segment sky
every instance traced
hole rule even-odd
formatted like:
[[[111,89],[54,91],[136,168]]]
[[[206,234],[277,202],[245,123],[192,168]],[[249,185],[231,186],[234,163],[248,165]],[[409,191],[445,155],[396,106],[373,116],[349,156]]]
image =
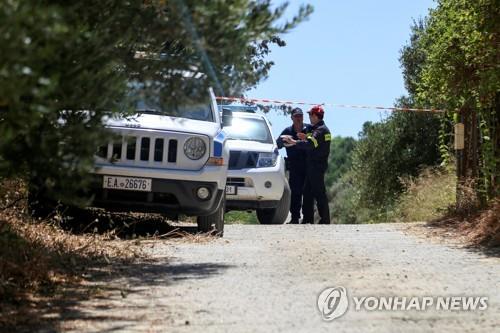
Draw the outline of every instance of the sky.
[[[393,106],[395,99],[406,93],[399,58],[401,48],[409,41],[412,22],[427,15],[429,8],[435,8],[435,3],[431,0],[309,0],[315,10],[309,19],[287,34],[282,36],[287,44],[284,48],[274,47],[269,59],[276,63],[270,72],[268,79],[262,82],[254,89],[247,93],[247,97],[256,98],[338,104],[381,106]],[[370,109],[352,109],[325,107],[325,122],[335,136],[350,136],[356,139],[365,121],[379,121],[388,114]],[[273,133],[276,138],[285,127],[291,125],[291,118],[272,112],[267,116],[273,126]],[[291,0],[286,16],[293,15],[303,1]],[[304,106],[302,110],[307,111],[310,107]],[[306,113],[304,120],[309,120]]]

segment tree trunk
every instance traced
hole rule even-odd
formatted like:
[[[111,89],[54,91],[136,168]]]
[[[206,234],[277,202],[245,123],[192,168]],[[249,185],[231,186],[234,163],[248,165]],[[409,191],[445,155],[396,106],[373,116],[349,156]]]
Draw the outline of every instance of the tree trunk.
[[[468,212],[477,207],[479,199],[478,195],[477,180],[479,172],[479,129],[477,117],[477,112],[473,109],[469,107],[463,107],[460,116],[460,120],[464,125],[464,149],[457,151],[457,178],[456,201],[456,210]]]
[[[500,196],[500,92],[496,92],[495,106],[492,110],[493,119],[492,134],[491,132],[493,143],[493,155],[495,158],[496,164],[495,169],[492,176],[491,183],[491,187],[492,193],[491,197],[496,197]]]

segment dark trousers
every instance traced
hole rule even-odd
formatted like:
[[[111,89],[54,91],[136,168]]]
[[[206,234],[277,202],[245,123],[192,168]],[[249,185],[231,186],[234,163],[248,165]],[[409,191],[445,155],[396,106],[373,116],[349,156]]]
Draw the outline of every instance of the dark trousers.
[[[306,177],[303,194],[303,210],[304,216],[303,223],[314,223],[314,201],[316,201],[318,211],[320,218],[320,224],[330,224],[330,216],[328,202],[324,180],[324,178],[327,166],[323,165],[319,165],[311,163],[311,164],[307,166]]]
[[[303,190],[305,182],[306,176],[306,166],[305,161],[290,161],[289,166],[289,184],[291,191],[291,198],[290,211],[292,219],[300,219],[301,215],[300,213],[302,206],[302,202]]]

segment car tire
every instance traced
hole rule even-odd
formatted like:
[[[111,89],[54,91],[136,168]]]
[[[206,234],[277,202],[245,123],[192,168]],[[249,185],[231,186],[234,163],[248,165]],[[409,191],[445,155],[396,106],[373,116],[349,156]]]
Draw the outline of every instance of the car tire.
[[[222,237],[224,230],[224,224],[225,202],[225,197],[223,197],[220,204],[218,209],[213,214],[205,216],[198,216],[197,219],[198,231],[206,233],[212,232],[214,231],[216,235]]]
[[[277,207],[270,209],[257,209],[256,213],[258,219],[261,224],[283,224],[286,220],[289,212],[291,199],[291,191],[287,182],[286,182],[283,194]]]

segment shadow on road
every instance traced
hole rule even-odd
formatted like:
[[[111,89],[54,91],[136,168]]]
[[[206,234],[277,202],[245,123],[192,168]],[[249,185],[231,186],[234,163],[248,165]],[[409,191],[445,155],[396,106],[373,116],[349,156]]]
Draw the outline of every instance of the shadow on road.
[[[461,248],[473,253],[489,257],[500,258],[500,246],[492,246],[486,242],[479,242],[473,237],[468,229],[461,225],[462,221],[450,219],[451,220],[438,220],[429,222],[416,226],[413,230],[433,238],[440,239],[444,242],[459,246]]]
[[[205,279],[223,273],[232,267],[228,265],[213,263],[180,264],[170,263],[167,257],[160,261],[141,261],[133,263],[111,263],[107,265],[97,265],[85,268],[82,272],[85,276],[85,283],[72,283],[48,299],[41,299],[33,303],[25,317],[32,319],[22,325],[15,328],[17,332],[57,332],[70,330],[85,331],[87,324],[93,326],[102,321],[109,323],[116,323],[110,331],[122,331],[129,327],[134,327],[141,324],[141,318],[136,316],[141,310],[149,307],[149,300],[155,296],[150,292],[156,287],[169,287],[186,280],[192,280]],[[172,309],[156,305],[154,310],[158,313],[169,313]],[[70,327],[75,320],[84,327]]]
[[[475,246],[470,246],[466,247],[467,250],[474,253],[484,255],[488,257],[491,257],[500,258],[500,247],[492,248],[481,247]]]
[[[2,313],[12,313],[27,320],[17,323],[6,331],[33,332],[88,331],[85,327],[68,327],[76,318],[79,326],[104,321],[117,323],[110,331],[123,331],[130,327],[140,325],[141,319],[134,316],[142,308],[147,307],[148,299],[154,297],[145,290],[160,287],[169,287],[187,280],[196,280],[209,278],[223,273],[232,267],[228,265],[208,262],[191,264],[171,262],[168,251],[163,257],[153,260],[138,258],[131,261],[92,259],[80,258],[76,252],[58,254],[64,256],[64,261],[70,263],[68,269],[72,276],[57,290],[46,290],[45,296],[30,300],[29,305],[21,308],[2,309]],[[141,247],[156,246],[156,242],[165,242],[165,239],[177,242],[207,243],[218,238],[207,236],[199,236],[196,225],[181,226],[167,221],[162,216],[122,214],[86,215],[65,222],[64,228],[75,233],[101,233],[112,232],[122,240],[125,251],[130,244]],[[169,309],[156,309],[161,313],[168,313]]]

